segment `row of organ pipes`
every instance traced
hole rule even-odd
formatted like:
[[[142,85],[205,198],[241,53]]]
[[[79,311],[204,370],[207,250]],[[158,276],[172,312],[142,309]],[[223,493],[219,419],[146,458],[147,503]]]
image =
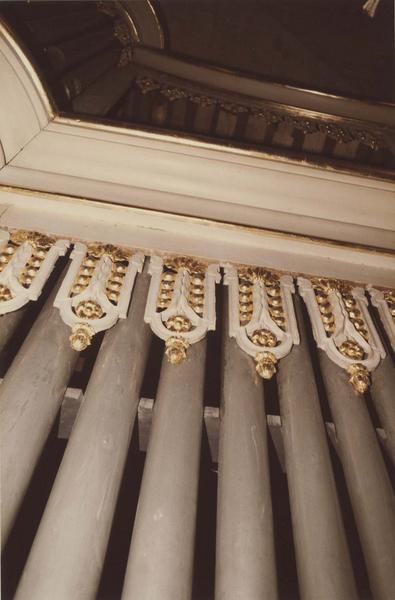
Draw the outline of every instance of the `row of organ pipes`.
[[[164,339],[165,345],[141,487],[122,592],[123,600],[183,600],[191,598],[204,396],[208,330],[215,328],[215,295],[221,279],[219,266],[184,257],[146,257],[111,246],[75,243],[69,264],[65,264],[69,243],[32,232],[3,232],[0,280],[0,352],[7,347],[30,302],[36,300],[44,286],[53,286],[36,320],[4,376],[1,386],[2,546],[7,540],[38,460],[58,412],[80,353],[98,331],[106,329],[77,417],[15,596],[17,600],[86,600],[96,596],[140,396],[140,391],[153,333]],[[217,319],[222,319],[222,386],[219,439],[215,598],[219,600],[255,600],[278,597],[265,405],[264,379],[276,375],[299,589],[301,599],[350,600],[358,597],[321,408],[318,368],[333,419],[340,457],[374,599],[392,600],[395,588],[395,515],[393,487],[365,399],[369,393],[386,434],[386,451],[395,465],[394,372],[391,355],[394,297],[390,290],[370,290],[383,319],[374,323],[362,308],[361,289],[324,279],[299,280],[302,296],[295,292],[293,278],[259,268],[227,266],[222,307]],[[316,302],[318,313],[309,311],[317,346],[320,334],[326,336],[316,351],[318,367],[314,363],[309,342],[310,319],[306,318],[307,295]]]

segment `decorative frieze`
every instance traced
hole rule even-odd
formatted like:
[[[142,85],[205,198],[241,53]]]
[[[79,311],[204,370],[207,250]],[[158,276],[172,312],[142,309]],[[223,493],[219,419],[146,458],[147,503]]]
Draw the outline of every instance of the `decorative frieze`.
[[[144,320],[149,323],[154,333],[165,341],[166,355],[171,364],[179,364],[185,360],[188,347],[204,338],[208,330],[214,330],[216,322],[215,305],[215,284],[220,282],[219,265],[215,264],[208,265],[188,257],[176,257],[163,259],[157,256],[152,256],[150,263],[149,271],[151,279]]]
[[[235,338],[239,346],[248,354],[254,358],[258,374],[265,379],[269,379],[276,373],[278,360],[287,355],[294,344],[299,344],[299,335],[296,322],[292,298],[294,287],[292,277],[286,275],[280,276],[262,268],[238,268],[228,265],[225,269],[224,283],[229,286],[229,335]]]
[[[395,290],[387,289],[377,289],[372,286],[368,286],[369,291],[372,303],[377,308],[383,325],[388,337],[393,350],[395,351]]]
[[[10,233],[0,229],[0,315],[19,309],[30,301],[37,300],[58,258],[64,255],[69,245],[69,241],[56,239],[36,232],[17,230]]]
[[[54,306],[58,307],[63,321],[72,328],[70,337],[70,341],[73,348],[78,351],[84,350],[91,342],[93,336],[97,333],[113,326],[119,318],[126,318],[132,290],[136,274],[142,270],[144,255],[140,253],[132,253],[111,245],[88,244],[76,243],[71,254],[71,264],[55,299]]]
[[[181,99],[186,99],[201,106],[206,107],[215,105],[222,109],[235,115],[247,113],[254,117],[264,120],[268,125],[278,125],[285,122],[295,129],[301,130],[305,134],[321,133],[341,144],[345,144],[355,141],[365,144],[374,151],[386,146],[384,140],[367,129],[360,129],[353,127],[345,126],[334,121],[327,121],[323,119],[298,116],[285,111],[250,104],[227,101],[214,93],[200,93],[182,86],[175,86],[170,84],[162,79],[140,74],[136,79],[136,85],[144,95],[157,90],[172,102]]]
[[[385,357],[385,352],[378,334],[374,326],[368,310],[368,306],[363,287],[354,287],[350,284],[336,280],[317,278],[307,279],[299,276],[298,281],[299,291],[305,302],[308,310],[312,325],[314,337],[319,348],[325,351],[331,360],[348,372],[350,382],[358,393],[365,393],[370,385],[370,373],[378,366],[380,359]]]

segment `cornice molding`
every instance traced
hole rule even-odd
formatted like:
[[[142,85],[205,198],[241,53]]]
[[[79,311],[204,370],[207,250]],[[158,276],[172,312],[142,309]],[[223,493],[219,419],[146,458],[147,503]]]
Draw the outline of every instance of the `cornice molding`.
[[[31,188],[45,192],[83,196],[108,203],[150,209],[302,235],[390,249],[394,247],[395,186],[393,182],[310,165],[303,161],[293,161],[239,148],[226,147],[176,135],[172,136],[55,116],[49,100],[28,60],[3,26],[0,32],[0,57],[5,68],[2,72],[3,91],[0,97],[1,137],[5,163],[0,170],[0,184],[21,188]]]
[[[215,262],[225,266],[229,263],[236,265],[264,266],[269,269],[295,273],[301,275],[336,278],[374,286],[391,288],[395,279],[395,262],[393,253],[299,236],[205,219],[179,215],[62,195],[3,188],[0,191],[0,227],[6,229],[29,229],[78,242],[89,243],[95,242],[142,250],[147,254],[168,255],[186,254],[205,261]]]

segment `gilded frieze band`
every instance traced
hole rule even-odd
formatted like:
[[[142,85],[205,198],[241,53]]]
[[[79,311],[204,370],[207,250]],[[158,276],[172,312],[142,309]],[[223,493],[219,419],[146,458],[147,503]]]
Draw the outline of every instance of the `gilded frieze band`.
[[[126,318],[136,275],[143,269],[144,252],[129,250],[108,244],[75,242],[70,257],[71,261],[54,301],[62,319],[70,328],[70,343],[75,350],[82,351],[90,344],[94,335],[113,326],[119,319]],[[257,373],[264,379],[271,379],[279,367],[279,361],[300,343],[292,296],[296,292],[292,275],[275,272],[262,267],[236,266],[225,264],[224,283],[229,289],[229,335],[234,338],[241,349],[254,358]],[[171,364],[178,365],[186,359],[189,346],[203,339],[208,331],[216,329],[215,287],[221,280],[220,264],[185,256],[154,256],[150,260],[148,272],[151,278],[144,319],[155,334],[165,342],[165,354]],[[364,288],[348,282],[320,277],[297,277],[298,289],[306,304],[317,346],[348,374],[349,381],[357,393],[363,394],[369,389],[371,373],[385,356],[383,345],[370,315]],[[37,300],[59,256],[64,255],[71,242],[34,232],[16,230],[11,232],[0,231],[0,315],[16,310],[31,300]],[[373,305],[377,307],[390,342],[395,350],[395,299],[394,290],[368,287]]]

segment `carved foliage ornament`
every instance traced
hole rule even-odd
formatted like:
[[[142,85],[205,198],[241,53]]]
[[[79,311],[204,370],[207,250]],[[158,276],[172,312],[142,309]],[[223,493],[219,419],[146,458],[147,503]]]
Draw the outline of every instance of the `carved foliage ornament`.
[[[258,374],[265,379],[270,379],[277,370],[277,361],[289,353],[293,344],[299,344],[299,336],[294,311],[292,296],[294,289],[292,278],[286,275],[280,277],[262,268],[245,268],[237,269],[232,266],[226,266],[224,283],[229,286],[229,335],[235,338],[239,346],[248,354],[254,358]]]
[[[185,360],[188,346],[203,339],[207,331],[215,329],[215,284],[220,282],[219,265],[215,264],[207,265],[190,258],[178,257],[163,259],[154,255],[151,259],[149,271],[151,279],[144,320],[149,323],[154,333],[165,341],[166,355],[171,364],[179,364]]]
[[[378,311],[385,330],[388,336],[391,345],[395,353],[395,290],[387,289],[377,289],[372,286],[368,286],[369,291],[373,305],[378,308]]]
[[[35,232],[18,230],[9,233],[0,229],[0,315],[19,309],[31,300],[37,300],[59,256],[63,256],[69,246],[69,242],[65,240],[57,240]]]
[[[144,95],[156,90],[171,101],[186,99],[203,107],[217,106],[226,111],[236,115],[246,113],[263,120],[268,124],[277,124],[286,123],[295,128],[300,130],[305,134],[321,133],[341,144],[345,144],[355,141],[361,142],[373,150],[385,147],[385,142],[376,135],[369,131],[352,127],[345,127],[333,122],[328,122],[315,118],[309,119],[284,112],[252,105],[232,102],[227,101],[213,94],[206,95],[182,87],[170,85],[166,82],[141,74],[136,80],[136,85]]]
[[[325,351],[331,360],[348,372],[350,382],[357,393],[365,393],[370,385],[370,373],[378,366],[380,359],[385,357],[385,352],[368,311],[367,301],[363,289],[359,287],[354,287],[341,281],[318,278],[306,279],[299,276],[298,283],[300,293],[306,304],[312,324],[314,337],[319,348]]]
[[[142,270],[144,256],[140,253],[133,254],[111,245],[101,245],[76,243],[71,256],[72,262],[55,299],[54,305],[59,308],[60,314],[64,322],[72,328],[70,339],[72,347],[78,351],[84,350],[90,344],[94,334],[112,327],[119,318],[126,318],[132,290],[136,274]]]

